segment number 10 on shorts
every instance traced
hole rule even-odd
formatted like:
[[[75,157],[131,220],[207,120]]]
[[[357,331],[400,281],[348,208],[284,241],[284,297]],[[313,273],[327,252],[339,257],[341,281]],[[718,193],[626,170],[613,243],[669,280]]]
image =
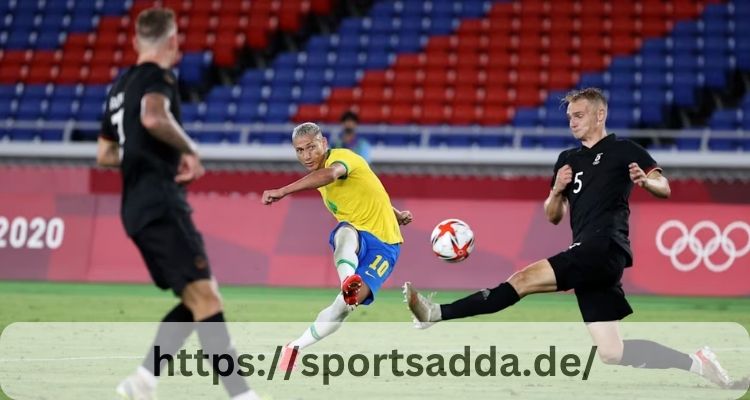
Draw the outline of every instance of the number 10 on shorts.
[[[379,277],[383,277],[387,271],[390,266],[388,260],[384,260],[382,255],[377,255],[373,262],[369,266],[370,269],[376,271]]]

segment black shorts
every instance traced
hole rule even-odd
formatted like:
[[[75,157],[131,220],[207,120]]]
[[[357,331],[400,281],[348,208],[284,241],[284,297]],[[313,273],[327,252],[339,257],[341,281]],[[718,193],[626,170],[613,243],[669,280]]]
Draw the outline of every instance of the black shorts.
[[[193,281],[211,278],[211,273],[202,237],[193,224],[190,214],[182,211],[172,211],[166,215],[149,223],[132,237],[144,260],[154,283],[161,289],[171,288],[176,295],[180,296],[185,287]]]
[[[558,290],[562,291],[574,289],[584,322],[592,322],[620,320],[632,313],[632,309],[626,299],[620,282],[625,266],[628,265],[629,257],[628,253],[608,237],[593,237],[578,243],[574,243],[569,249],[549,258],[550,263],[555,274]]]

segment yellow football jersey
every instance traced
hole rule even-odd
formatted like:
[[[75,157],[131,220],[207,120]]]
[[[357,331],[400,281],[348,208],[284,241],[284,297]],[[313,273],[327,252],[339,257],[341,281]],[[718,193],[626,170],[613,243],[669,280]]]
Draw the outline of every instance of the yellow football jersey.
[[[403,239],[388,194],[380,181],[363,158],[348,149],[330,149],[325,162],[325,167],[329,167],[334,163],[341,163],[347,170],[347,175],[325,186],[318,188],[326,206],[339,222],[348,222],[357,229],[369,232],[385,243],[392,244],[402,243]]]

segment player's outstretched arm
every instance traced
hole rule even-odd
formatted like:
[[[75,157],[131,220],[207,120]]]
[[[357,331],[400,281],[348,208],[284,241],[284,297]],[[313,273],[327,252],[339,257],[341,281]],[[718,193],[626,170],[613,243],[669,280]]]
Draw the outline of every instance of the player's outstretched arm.
[[[394,214],[400,226],[401,225],[406,225],[412,222],[413,220],[413,216],[411,212],[407,210],[401,211],[400,211],[394,207],[393,208]]]
[[[572,180],[572,168],[566,164],[558,170],[554,185],[550,191],[548,197],[545,201],[544,206],[545,215],[550,222],[556,225],[560,222],[567,211],[567,200],[564,195],[564,191],[567,186]]]
[[[103,137],[99,137],[97,143],[97,152],[96,161],[99,166],[108,167],[119,167],[121,160],[120,161],[119,149],[120,147],[118,142],[107,139]]]
[[[164,95],[157,93],[147,93],[141,100],[141,114],[140,119],[142,124],[148,131],[152,135],[159,140],[173,147],[184,154],[197,154],[197,146],[181,127],[172,114],[170,110],[170,100]]]
[[[659,169],[653,169],[647,174],[641,169],[637,163],[631,163],[629,166],[629,173],[631,181],[635,184],[643,188],[651,194],[656,197],[665,199],[670,197],[671,191],[669,184],[668,179],[662,175]]]
[[[308,174],[302,178],[288,185],[281,188],[268,190],[264,191],[262,197],[262,202],[267,205],[280,200],[284,197],[290,194],[309,189],[315,189],[329,184],[346,175],[348,170],[341,163],[334,163],[329,167],[316,170]]]

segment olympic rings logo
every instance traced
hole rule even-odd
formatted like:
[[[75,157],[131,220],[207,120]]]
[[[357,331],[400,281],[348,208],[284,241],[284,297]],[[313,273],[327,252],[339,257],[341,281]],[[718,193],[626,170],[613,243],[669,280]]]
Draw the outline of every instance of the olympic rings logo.
[[[750,250],[750,225],[743,221],[735,221],[726,226],[722,232],[717,224],[709,220],[698,221],[689,231],[685,224],[678,220],[668,220],[659,227],[656,233],[656,247],[660,253],[670,258],[672,264],[677,270],[685,272],[695,269],[702,261],[710,271],[719,273],[731,267],[735,260],[746,255]],[[732,232],[739,229],[744,231],[747,238],[745,245],[739,249],[730,236]],[[682,235],[668,247],[664,242],[664,234],[671,229],[676,229]],[[723,263],[714,263],[710,258],[720,250],[728,257]],[[701,230],[707,230],[713,233],[713,237],[704,243],[697,235]],[[690,262],[684,262],[678,260],[678,256],[686,250],[690,251],[694,257]]]

